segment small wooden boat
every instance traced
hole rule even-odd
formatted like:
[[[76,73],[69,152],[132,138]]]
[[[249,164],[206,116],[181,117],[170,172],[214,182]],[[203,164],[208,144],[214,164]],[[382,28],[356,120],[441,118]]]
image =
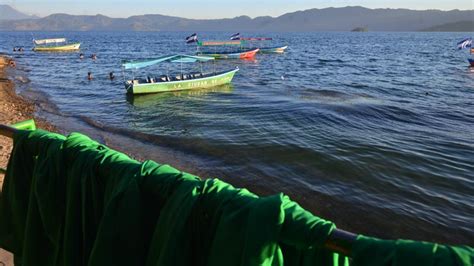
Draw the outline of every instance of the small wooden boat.
[[[288,46],[282,46],[278,47],[265,47],[259,48],[259,53],[284,53]]]
[[[235,34],[230,38],[238,38],[238,40],[242,41],[242,44],[249,43],[254,43],[260,41],[272,41],[273,39],[274,38],[260,37],[242,37],[241,38],[239,34]],[[284,53],[285,51],[288,47],[287,45],[283,46],[265,47],[263,47],[249,48],[252,49],[259,49],[259,53]],[[237,36],[239,37],[234,37]]]
[[[229,52],[198,52],[197,55],[208,56],[212,57],[216,59],[249,59],[254,58],[259,51],[258,47],[253,49],[245,50],[241,51]]]
[[[199,41],[197,43],[197,55],[204,56],[208,56],[212,57],[216,59],[250,59],[255,57],[259,50],[258,48],[255,48],[243,50],[242,47],[242,41],[239,40],[235,41],[203,41],[205,42]],[[200,51],[200,47],[207,47],[212,46],[216,47],[219,46],[225,47],[223,46],[239,46],[239,49],[236,50],[234,49],[230,51],[226,51],[222,49],[217,50],[217,48],[212,51],[208,50],[204,51]]]
[[[232,84],[230,83],[208,88],[202,88],[189,90],[185,90],[175,91],[167,93],[154,93],[135,95],[131,94],[127,94],[126,99],[129,103],[135,106],[142,108],[147,108],[156,105],[156,103],[173,97],[204,96],[213,93],[223,94],[227,94],[232,93],[234,88]]]
[[[208,88],[225,84],[230,83],[234,75],[240,69],[236,68],[231,70],[216,72],[210,72],[206,73],[200,72],[195,72],[187,74],[171,75],[173,76],[164,75],[153,77],[148,76],[147,78],[135,78],[125,81],[125,87],[128,94],[141,94],[165,92],[179,91],[200,88]],[[183,55],[172,55],[159,58],[140,61],[134,61],[121,63],[124,69],[137,69],[153,65],[164,62],[180,63],[204,62],[215,59],[211,57],[193,56]]]
[[[81,43],[72,43],[68,44],[66,39],[64,38],[57,38],[53,39],[47,39],[33,40],[35,46],[32,51],[41,51],[54,52],[71,51],[75,51],[80,49],[80,47]],[[66,43],[62,45],[57,45],[61,43]]]

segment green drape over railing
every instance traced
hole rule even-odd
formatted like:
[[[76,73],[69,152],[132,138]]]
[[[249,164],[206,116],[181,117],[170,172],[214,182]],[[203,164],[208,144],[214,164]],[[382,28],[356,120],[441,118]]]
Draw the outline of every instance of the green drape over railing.
[[[39,130],[34,131],[18,130],[14,135],[14,147],[7,171],[0,202],[0,246],[14,253],[17,265],[285,265],[348,265],[348,258],[324,249],[323,245],[335,228],[334,224],[311,214],[282,194],[265,197],[259,197],[245,189],[237,189],[217,179],[202,180],[198,177],[152,161],[139,162],[75,132],[67,137]],[[441,261],[446,265],[472,265],[472,247],[452,247],[420,242],[406,243],[402,241],[395,243],[361,237],[356,241],[352,255],[352,265],[441,265],[435,263]],[[396,262],[405,262],[411,255],[414,263],[402,264]],[[431,253],[424,251],[436,247]]]

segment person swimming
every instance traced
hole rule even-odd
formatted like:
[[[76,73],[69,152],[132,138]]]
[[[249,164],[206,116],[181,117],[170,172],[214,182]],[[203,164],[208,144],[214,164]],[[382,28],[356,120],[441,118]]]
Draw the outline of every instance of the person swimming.
[[[92,54],[91,57],[92,60],[96,60],[97,58],[96,54]]]
[[[83,59],[84,58],[84,54],[82,52],[79,56],[80,59]]]
[[[109,74],[109,78],[110,80],[114,80],[115,76],[114,77],[114,72],[110,72]]]
[[[93,78],[92,73],[90,72],[88,72],[87,76],[88,80],[92,80]]]

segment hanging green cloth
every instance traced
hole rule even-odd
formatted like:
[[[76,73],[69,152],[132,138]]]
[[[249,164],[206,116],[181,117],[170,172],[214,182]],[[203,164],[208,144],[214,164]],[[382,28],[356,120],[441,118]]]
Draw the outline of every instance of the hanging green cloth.
[[[44,162],[49,161],[51,165],[61,162],[60,146],[65,138],[60,135],[38,130],[34,132],[20,130],[14,136],[14,147],[8,165],[0,198],[0,243],[1,247],[15,254],[15,264],[20,266],[24,258],[38,259],[36,264],[52,265],[51,248],[57,238],[58,228],[53,227],[57,225],[55,221],[59,218],[51,208],[61,208],[62,202],[58,202],[43,213],[45,221],[40,217],[40,208],[35,189],[37,187],[45,193],[51,193],[56,194],[61,193],[62,188],[53,182],[49,183],[48,177],[58,175],[57,168],[50,167]],[[37,158],[42,158],[40,163],[37,163]]]
[[[230,185],[217,179],[210,179],[196,183],[192,180],[186,180],[182,182],[163,209],[158,221],[150,247],[151,251],[147,261],[147,265],[283,265],[345,265],[347,259],[336,256],[331,252],[321,248],[325,240],[334,228],[333,224],[316,217],[311,214],[282,194],[266,197],[259,197],[245,189],[236,189]]]
[[[64,221],[61,258],[56,265],[102,265],[106,264],[115,265],[135,264],[137,256],[124,256],[119,254],[143,254],[143,247],[136,244],[141,242],[141,235],[135,233],[134,228],[139,229],[142,215],[140,192],[137,177],[141,164],[125,155],[108,148],[81,134],[73,133],[64,142],[62,148],[66,177],[68,181],[66,185],[66,201],[67,210],[64,217]]]
[[[348,259],[323,248],[324,243],[335,227],[333,223],[314,216],[282,194],[265,197],[260,197],[244,189],[237,189],[217,179],[202,180],[198,177],[152,161],[138,162],[123,154],[106,147],[84,135],[74,133],[66,138],[60,135],[39,130],[35,131],[20,131],[14,135],[14,148],[9,163],[0,202],[0,246],[14,253],[16,265],[153,265],[287,265],[294,266],[325,265],[338,266],[347,265]],[[353,250],[353,265],[472,265],[472,247],[453,247],[414,241],[384,241],[360,236],[357,240]]]
[[[334,228],[333,224],[318,218],[307,212],[283,195],[260,198],[244,189],[237,189],[217,179],[202,180],[197,177],[151,161],[140,163],[123,154],[110,149],[81,134],[74,133],[67,137],[39,130],[35,131],[19,131],[14,138],[14,148],[8,168],[3,192],[0,202],[0,246],[14,253],[17,265],[236,265],[307,265],[305,258],[317,259],[321,262],[332,262],[318,265],[332,265],[335,257],[332,253],[321,248],[326,238]]]

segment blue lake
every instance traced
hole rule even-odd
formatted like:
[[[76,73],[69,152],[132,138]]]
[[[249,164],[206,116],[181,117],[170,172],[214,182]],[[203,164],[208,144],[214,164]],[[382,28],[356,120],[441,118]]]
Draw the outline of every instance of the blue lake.
[[[26,52],[12,54],[18,62],[17,79],[19,93],[38,102],[40,114],[66,132],[82,131],[117,149],[142,159],[153,159],[205,177],[218,177],[238,186],[244,186],[261,194],[284,192],[316,214],[333,221],[342,229],[389,238],[398,237],[474,245],[474,72],[467,67],[468,52],[456,50],[456,42],[468,35],[459,33],[272,33],[257,35],[275,38],[268,45],[288,44],[287,53],[279,55],[258,55],[255,60],[221,60],[203,67],[214,69],[240,68],[231,85],[202,90],[131,97],[126,96],[120,64],[121,60],[148,58],[177,53],[194,54],[196,46],[183,43],[189,32],[34,32],[35,38],[64,37],[82,42],[81,51],[87,58],[79,60],[79,53],[36,53],[32,51],[32,34],[28,32],[1,32],[0,51],[9,52],[15,46],[26,46]],[[144,76],[181,70],[180,64],[156,66],[133,74]],[[202,40],[228,39],[230,33],[209,33],[198,33]],[[110,81],[107,74],[113,70],[117,80]],[[87,72],[92,72],[94,80],[87,80]],[[97,61],[87,57],[93,53],[97,54]],[[127,79],[133,73],[125,73]]]

